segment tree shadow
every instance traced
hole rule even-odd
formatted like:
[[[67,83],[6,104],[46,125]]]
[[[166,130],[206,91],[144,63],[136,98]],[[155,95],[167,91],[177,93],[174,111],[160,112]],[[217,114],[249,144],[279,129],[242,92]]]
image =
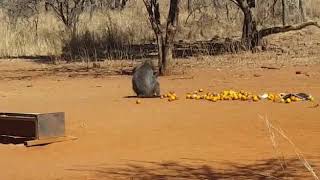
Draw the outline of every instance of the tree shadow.
[[[2,71],[2,75],[0,78],[0,80],[31,80],[37,78],[47,77],[52,76],[59,76],[63,77],[63,76],[71,78],[86,77],[101,78],[114,75],[123,75],[125,76],[132,75],[132,69],[129,65],[124,67],[110,67],[106,66],[100,67],[89,67],[84,65],[72,64],[64,64],[62,65],[52,66],[36,68],[27,68],[23,69],[23,68],[11,70],[11,69]]]
[[[69,169],[69,171],[84,172],[91,174],[95,178],[100,179],[104,178],[109,179],[138,179],[151,180],[184,179],[192,180],[195,179],[208,179],[212,180],[219,179],[255,179],[259,180],[288,179],[312,179],[312,176],[298,159],[287,159],[284,164],[280,165],[279,159],[263,159],[250,164],[241,164],[229,162],[219,163],[215,162],[213,166],[211,161],[195,162],[190,161],[184,162],[160,162],[138,161],[133,161],[131,160],[123,166],[119,167],[112,167],[100,166],[92,168],[88,167],[80,167]]]
[[[145,59],[145,58],[158,59],[158,45],[154,41],[137,43],[131,42],[130,39],[131,35],[124,32],[120,29],[111,28],[99,36],[96,33],[88,31],[63,41],[62,53],[59,55],[43,56],[39,55],[31,56],[9,56],[1,58],[0,59],[28,59],[41,64],[53,64],[58,60],[69,62],[78,61],[92,62],[103,61],[107,59],[122,60]],[[212,56],[216,55],[240,52],[246,50],[245,49],[240,41],[235,39],[217,39],[191,42],[183,41],[175,42],[173,48],[173,58],[185,58],[202,55],[208,55]]]
[[[158,58],[158,52],[157,43],[153,42],[139,43],[130,42],[131,35],[115,27],[110,28],[100,36],[99,36],[92,32],[88,31],[78,35],[65,42],[62,51],[62,56],[66,59],[91,59],[95,60],[108,59],[129,59]],[[210,39],[212,40],[190,42],[180,41],[174,43],[173,50],[173,58],[184,58],[202,55],[216,55],[232,53],[236,53],[247,50],[239,39],[222,38]]]
[[[31,56],[33,55],[28,56],[24,55],[26,56],[9,56],[1,57],[0,59],[23,59],[32,60],[34,62],[42,64],[53,64],[56,58],[57,58],[56,56],[52,56],[46,55],[48,56],[37,55]]]
[[[120,29],[113,29],[116,27],[112,27],[107,30],[99,36],[92,32],[88,31],[73,37],[65,42],[62,51],[62,56],[65,59],[71,59],[75,60],[84,59],[89,59],[98,61],[104,59],[135,59],[150,58],[154,58],[158,55],[155,55],[156,51],[157,51],[156,44],[152,43],[148,43],[134,44],[130,41],[130,35],[124,32]]]

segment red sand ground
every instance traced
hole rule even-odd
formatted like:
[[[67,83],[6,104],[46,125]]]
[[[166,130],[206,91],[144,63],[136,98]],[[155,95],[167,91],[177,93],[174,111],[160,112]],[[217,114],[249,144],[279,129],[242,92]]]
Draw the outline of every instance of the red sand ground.
[[[170,102],[162,99],[143,99],[140,105],[135,104],[136,98],[128,99],[123,96],[133,95],[130,76],[108,76],[97,78],[89,76],[78,78],[56,75],[44,76],[35,78],[18,80],[6,79],[6,76],[33,75],[31,71],[21,73],[20,69],[27,69],[28,65],[43,66],[29,62],[8,61],[2,62],[0,86],[0,110],[6,112],[45,112],[64,111],[66,115],[66,126],[68,135],[78,136],[78,140],[58,143],[43,146],[27,148],[22,145],[0,144],[0,180],[27,179],[51,179],[158,179],[272,179],[276,178],[313,179],[298,160],[293,147],[277,135],[278,148],[273,149],[265,122],[259,116],[267,117],[276,127],[281,127],[319,174],[320,168],[320,144],[318,139],[320,135],[320,107],[311,108],[320,100],[320,64],[312,65],[305,63],[283,67],[279,70],[262,69],[258,67],[236,66],[226,68],[206,67],[195,68],[186,74],[160,78],[162,92],[175,91],[181,100]],[[265,102],[239,102],[232,101],[215,103],[205,101],[185,100],[185,93],[201,88],[210,91],[218,91],[231,88],[248,90],[256,93],[263,92],[309,92],[316,98],[316,102],[303,102],[288,104]],[[278,160],[279,155],[283,155],[287,165],[282,169]],[[294,74],[297,70],[307,72],[310,76]],[[239,55],[238,59],[245,61],[248,55]],[[309,56],[309,60],[319,58],[319,56]],[[248,56],[259,57],[264,55],[257,54]],[[194,78],[176,79],[181,76]],[[281,59],[291,58],[288,55]],[[320,45],[314,45],[318,50]]]

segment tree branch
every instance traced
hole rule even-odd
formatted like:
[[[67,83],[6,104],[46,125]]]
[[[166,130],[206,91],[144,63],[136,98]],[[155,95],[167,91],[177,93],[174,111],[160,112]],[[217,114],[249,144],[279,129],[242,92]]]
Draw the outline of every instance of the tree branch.
[[[273,27],[260,30],[259,29],[258,35],[259,33],[260,38],[262,38],[269,35],[274,34],[287,32],[291,31],[300,30],[309,26],[315,26],[319,28],[320,28],[320,26],[317,22],[313,21],[309,21],[311,22],[307,22],[295,25],[290,25],[278,27]]]
[[[237,6],[240,7],[240,5],[234,0],[229,0]]]
[[[159,5],[157,1],[155,0],[147,1],[149,0],[143,0],[143,1],[148,12],[149,20],[151,24],[153,31],[154,29],[155,34],[161,34],[162,32],[160,27],[161,25],[160,18]]]

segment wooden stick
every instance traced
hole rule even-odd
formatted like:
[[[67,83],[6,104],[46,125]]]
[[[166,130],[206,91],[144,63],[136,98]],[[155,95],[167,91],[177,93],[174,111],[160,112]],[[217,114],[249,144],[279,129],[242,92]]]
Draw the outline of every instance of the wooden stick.
[[[170,79],[170,80],[174,80],[187,79],[193,79],[195,77],[193,76],[189,77],[179,77]]]
[[[70,140],[76,140],[77,138],[78,137],[68,136],[64,136],[60,137],[51,138],[43,139],[35,140],[27,141],[25,142],[25,146],[30,147],[32,146],[43,145],[59,142]]]
[[[279,70],[281,68],[275,67],[271,67],[265,66],[261,66],[261,68],[266,69],[274,69]]]

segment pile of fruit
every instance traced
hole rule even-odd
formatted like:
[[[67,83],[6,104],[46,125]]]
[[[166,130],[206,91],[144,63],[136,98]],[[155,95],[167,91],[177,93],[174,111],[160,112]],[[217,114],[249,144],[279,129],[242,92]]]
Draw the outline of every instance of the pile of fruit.
[[[292,94],[287,94],[287,95],[271,93],[266,93],[262,95],[253,94],[253,93],[242,90],[238,91],[234,90],[225,90],[219,93],[206,92],[205,93],[203,89],[199,89],[199,90],[189,93],[187,93],[186,98],[186,99],[197,100],[205,100],[214,102],[221,101],[229,101],[231,100],[236,101],[234,100],[243,101],[249,101],[256,102],[262,100],[268,100],[274,102],[284,103],[288,103],[300,101],[305,100],[313,101],[313,97],[311,96],[305,97],[307,98],[302,98],[296,95]],[[161,98],[168,98],[168,101],[173,101],[178,99],[175,93],[171,92],[161,96]]]
[[[169,102],[176,101],[174,100],[178,100],[178,98],[176,94],[176,93],[171,91],[171,92],[165,94],[160,96],[161,99],[167,98]]]
[[[260,99],[258,95],[255,95],[249,92],[243,91],[244,90],[239,91],[229,90],[225,90],[219,93],[210,93],[212,92],[203,93],[203,89],[199,89],[198,91],[194,91],[193,93],[187,93],[186,98],[186,99],[205,100],[211,101],[214,102],[227,100],[231,100],[250,101],[259,101]]]
[[[269,93],[265,93],[262,95],[253,94],[253,93],[242,90],[238,91],[234,90],[225,90],[219,93],[209,92],[204,92],[204,89],[200,89],[193,92],[189,93],[186,94],[186,99],[193,100],[204,100],[213,102],[222,101],[248,101],[257,102],[263,100],[267,100],[273,102],[284,103],[288,103],[302,101],[314,101],[314,98],[311,96],[303,93],[293,94],[287,94],[279,93],[281,94]],[[164,94],[159,97],[162,99],[167,99],[170,103],[179,99],[175,92],[171,91],[171,92]],[[138,99],[135,103],[139,104],[142,102]]]

